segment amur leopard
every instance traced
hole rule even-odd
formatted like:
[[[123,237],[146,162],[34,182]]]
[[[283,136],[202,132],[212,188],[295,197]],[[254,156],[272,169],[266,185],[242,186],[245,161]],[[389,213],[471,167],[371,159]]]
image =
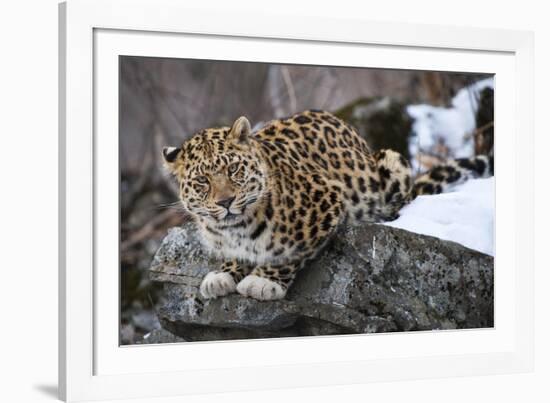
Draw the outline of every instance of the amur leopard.
[[[200,291],[204,298],[217,298],[234,292],[260,300],[270,300],[283,298],[300,268],[318,253],[340,224],[347,223],[388,221],[397,218],[400,209],[418,195],[439,193],[469,178],[492,175],[493,157],[480,156],[469,159],[452,160],[447,164],[436,167],[413,181],[409,163],[403,156],[392,150],[371,151],[366,142],[353,127],[328,112],[316,110],[309,110],[284,119],[273,120],[254,133],[247,118],[239,117],[231,127],[211,128],[198,132],[180,147],[166,147],[163,151],[165,166],[177,178],[181,202],[185,210],[194,217],[205,245],[225,261],[217,271],[210,272],[202,281]]]

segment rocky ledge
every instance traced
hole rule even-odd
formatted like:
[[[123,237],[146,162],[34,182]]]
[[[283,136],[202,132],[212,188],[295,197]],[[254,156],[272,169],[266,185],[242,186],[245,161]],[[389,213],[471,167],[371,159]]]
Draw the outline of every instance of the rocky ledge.
[[[222,340],[249,338],[301,336],[446,329],[493,327],[493,258],[455,243],[381,225],[366,225],[359,227],[342,229],[323,252],[299,274],[284,300],[262,302],[234,295],[212,300],[204,300],[198,291],[201,281],[208,271],[217,269],[219,262],[208,256],[202,248],[192,222],[181,227],[170,229],[154,258],[149,272],[151,279],[164,284],[158,315],[162,328],[187,341]]]

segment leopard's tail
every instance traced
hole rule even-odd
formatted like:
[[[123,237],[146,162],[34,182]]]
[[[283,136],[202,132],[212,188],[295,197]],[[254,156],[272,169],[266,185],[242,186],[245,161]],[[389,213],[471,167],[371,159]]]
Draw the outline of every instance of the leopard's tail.
[[[494,175],[494,161],[493,156],[480,155],[475,157],[450,160],[444,164],[435,167],[415,179],[411,195],[413,199],[420,195],[430,195],[442,193],[457,185],[461,184],[470,179],[477,178],[486,178]]]

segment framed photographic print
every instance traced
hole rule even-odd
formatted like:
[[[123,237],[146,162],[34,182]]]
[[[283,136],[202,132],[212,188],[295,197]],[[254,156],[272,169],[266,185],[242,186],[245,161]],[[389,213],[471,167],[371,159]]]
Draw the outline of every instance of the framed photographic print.
[[[342,20],[327,21],[311,17],[257,15],[236,10],[234,15],[201,12],[172,1],[100,1],[72,0],[60,6],[60,392],[65,401],[174,395],[527,371],[532,368],[533,217],[527,208],[533,201],[532,34],[524,32]],[[264,23],[277,17],[277,25]]]

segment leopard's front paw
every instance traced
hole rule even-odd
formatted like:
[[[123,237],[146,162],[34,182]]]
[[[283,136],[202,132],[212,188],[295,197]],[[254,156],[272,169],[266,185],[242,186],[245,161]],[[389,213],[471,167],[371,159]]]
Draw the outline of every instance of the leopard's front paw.
[[[236,284],[233,278],[230,273],[224,272],[218,272],[214,271],[208,273],[204,278],[202,282],[200,287],[200,291],[203,297],[208,299],[211,298],[215,298],[219,296],[224,296],[231,293],[235,292],[236,288]]]
[[[273,300],[282,299],[286,294],[286,290],[278,283],[270,280],[266,278],[254,275],[249,275],[237,284],[237,292],[242,295],[260,300]]]

